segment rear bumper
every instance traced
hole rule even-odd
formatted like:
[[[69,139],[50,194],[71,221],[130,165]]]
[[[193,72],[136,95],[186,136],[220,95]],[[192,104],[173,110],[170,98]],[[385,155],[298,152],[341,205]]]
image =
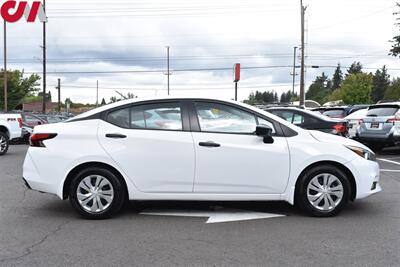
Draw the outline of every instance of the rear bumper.
[[[34,190],[47,193],[56,194],[57,196],[57,185],[55,182],[56,179],[52,180],[48,179],[43,179],[43,177],[39,172],[28,150],[28,152],[25,158],[24,164],[23,167],[23,179],[25,183],[28,188]]]

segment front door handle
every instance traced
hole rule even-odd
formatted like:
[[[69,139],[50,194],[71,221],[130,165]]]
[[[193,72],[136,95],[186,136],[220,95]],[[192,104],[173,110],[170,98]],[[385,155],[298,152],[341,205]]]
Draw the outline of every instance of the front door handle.
[[[220,147],[221,145],[217,143],[210,141],[206,142],[201,142],[200,141],[199,146],[208,147]]]
[[[126,138],[127,136],[122,134],[114,133],[112,134],[106,134],[105,136],[108,138],[119,139]]]

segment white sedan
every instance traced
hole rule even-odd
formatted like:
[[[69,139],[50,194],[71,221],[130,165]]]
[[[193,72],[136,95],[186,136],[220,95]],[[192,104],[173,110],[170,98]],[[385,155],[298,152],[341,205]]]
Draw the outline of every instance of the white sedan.
[[[265,201],[285,201],[296,204],[309,214],[315,216],[330,216],[338,214],[349,200],[362,199],[380,191],[379,178],[380,171],[373,152],[362,144],[352,140],[316,131],[303,130],[269,113],[247,105],[235,102],[201,98],[160,98],[143,100],[127,100],[93,110],[62,123],[37,126],[31,138],[23,169],[23,177],[28,187],[38,191],[56,194],[62,199],[68,199],[79,214],[91,219],[107,218],[119,211],[125,202],[129,200]]]

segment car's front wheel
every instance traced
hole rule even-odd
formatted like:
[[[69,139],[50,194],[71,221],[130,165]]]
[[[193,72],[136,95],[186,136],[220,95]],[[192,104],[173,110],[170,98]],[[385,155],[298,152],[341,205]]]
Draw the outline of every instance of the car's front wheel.
[[[347,203],[350,197],[351,187],[348,177],[342,170],[334,166],[328,165],[322,165],[310,169],[301,176],[296,189],[296,204],[310,215],[320,217],[326,217],[333,216],[339,213]]]
[[[9,141],[8,137],[5,133],[1,132],[0,133],[0,156],[1,156],[7,153],[9,146]]]
[[[70,201],[72,205],[77,211],[82,216],[89,219],[102,219],[109,218],[120,210],[123,206],[127,198],[123,183],[117,175],[107,169],[92,167],[81,171],[74,178],[71,183],[69,195]]]

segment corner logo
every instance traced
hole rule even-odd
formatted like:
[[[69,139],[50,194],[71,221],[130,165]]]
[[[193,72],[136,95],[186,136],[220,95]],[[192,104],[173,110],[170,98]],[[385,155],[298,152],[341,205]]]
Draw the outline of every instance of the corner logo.
[[[27,1],[19,1],[19,2],[11,0],[6,0],[1,6],[0,10],[1,16],[6,22],[13,23],[19,21],[24,16],[27,22],[35,22],[37,16],[41,22],[47,22],[47,18],[42,3],[39,1],[34,1],[30,7]]]

